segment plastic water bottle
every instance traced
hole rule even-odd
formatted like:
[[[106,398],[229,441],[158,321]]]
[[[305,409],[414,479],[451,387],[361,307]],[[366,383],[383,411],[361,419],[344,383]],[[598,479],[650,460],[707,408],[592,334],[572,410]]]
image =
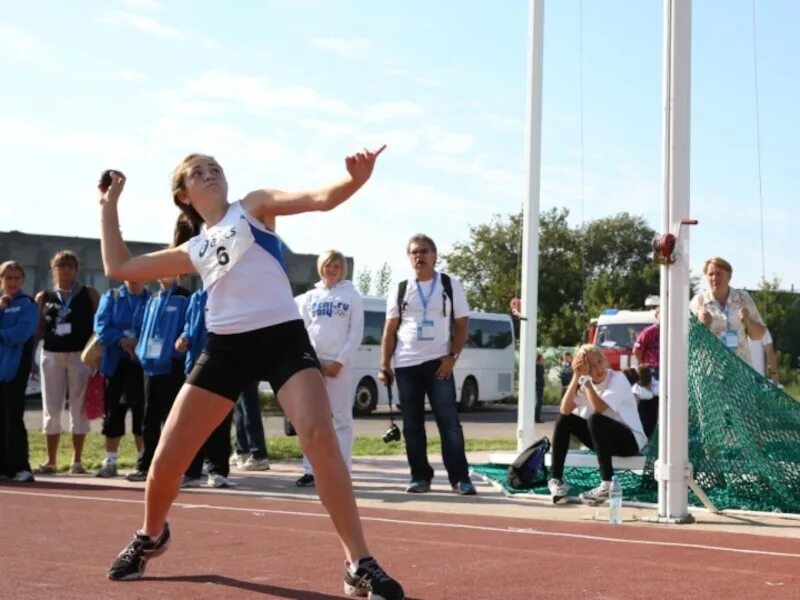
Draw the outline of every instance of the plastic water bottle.
[[[613,475],[611,485],[609,491],[609,523],[613,525],[620,525],[623,523],[622,514],[622,490],[617,475]]]

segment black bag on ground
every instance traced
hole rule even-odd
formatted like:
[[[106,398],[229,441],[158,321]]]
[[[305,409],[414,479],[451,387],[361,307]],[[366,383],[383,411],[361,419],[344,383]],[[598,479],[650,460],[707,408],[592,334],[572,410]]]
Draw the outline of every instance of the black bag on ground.
[[[508,481],[510,486],[515,489],[528,489],[546,484],[548,480],[548,472],[545,462],[545,457],[551,446],[550,441],[547,437],[542,437],[524,450],[508,468]]]

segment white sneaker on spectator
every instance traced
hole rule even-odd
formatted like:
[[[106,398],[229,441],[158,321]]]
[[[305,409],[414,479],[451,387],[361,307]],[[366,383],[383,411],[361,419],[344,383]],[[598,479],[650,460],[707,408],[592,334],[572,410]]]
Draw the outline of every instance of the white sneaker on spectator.
[[[241,468],[250,457],[249,453],[238,454],[236,452],[232,453],[229,461],[229,465],[236,468]]]
[[[596,505],[601,504],[609,499],[609,492],[610,486],[606,484],[601,483],[601,485],[580,494],[580,498],[585,504]]]
[[[232,482],[225,477],[219,474],[209,474],[207,481],[207,485],[214,488],[229,488],[236,487],[236,484]]]
[[[16,473],[11,480],[15,482],[31,482],[35,480],[32,472],[27,470],[23,470]]]
[[[548,482],[548,487],[554,504],[555,503],[568,496],[570,485],[560,479],[551,478]]]
[[[254,458],[253,456],[249,456],[243,464],[239,465],[239,468],[244,471],[262,471],[270,469],[270,463],[268,458],[258,459]]]
[[[95,476],[101,478],[107,478],[116,477],[118,474],[116,462],[106,458],[102,461],[100,469],[99,469]]]

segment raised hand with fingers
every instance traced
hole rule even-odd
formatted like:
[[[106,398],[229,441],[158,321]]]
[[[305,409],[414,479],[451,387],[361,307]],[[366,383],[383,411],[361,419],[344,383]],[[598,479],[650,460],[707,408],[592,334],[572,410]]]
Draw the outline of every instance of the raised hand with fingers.
[[[346,167],[348,172],[354,181],[360,184],[365,183],[370,177],[373,171],[377,157],[385,150],[386,146],[385,144],[375,151],[366,150],[366,148],[362,151],[355,154],[351,155],[346,158]]]

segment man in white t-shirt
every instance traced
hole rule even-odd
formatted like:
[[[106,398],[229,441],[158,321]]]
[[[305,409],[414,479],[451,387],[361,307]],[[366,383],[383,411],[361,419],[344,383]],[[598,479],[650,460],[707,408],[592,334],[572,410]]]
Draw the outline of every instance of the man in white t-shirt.
[[[749,339],[751,358],[751,364],[754,369],[762,375],[767,376],[777,385],[779,384],[777,359],[774,349],[772,336],[767,328],[763,336],[760,340]]]
[[[623,373],[609,369],[605,357],[598,347],[586,343],[577,350],[573,363],[573,377],[562,399],[559,417],[554,428],[552,446],[552,477],[547,484],[555,503],[569,495],[569,484],[563,481],[563,470],[571,436],[575,436],[583,444],[596,452],[602,481],[598,487],[582,494],[580,498],[589,503],[597,503],[607,500],[613,475],[612,456],[632,456],[638,454],[647,442],[630,384]]]
[[[417,234],[408,241],[407,252],[415,277],[399,284],[390,294],[387,300],[386,318],[381,347],[380,381],[389,386],[396,376],[402,415],[407,457],[412,478],[406,490],[409,494],[429,492],[434,473],[427,456],[427,440],[425,428],[425,400],[427,396],[436,420],[442,443],[442,456],[452,489],[462,495],[475,495],[475,489],[469,477],[463,432],[458,414],[453,369],[467,338],[469,309],[460,281],[434,270],[437,256],[435,243],[427,235]],[[390,365],[394,357],[394,372]]]

